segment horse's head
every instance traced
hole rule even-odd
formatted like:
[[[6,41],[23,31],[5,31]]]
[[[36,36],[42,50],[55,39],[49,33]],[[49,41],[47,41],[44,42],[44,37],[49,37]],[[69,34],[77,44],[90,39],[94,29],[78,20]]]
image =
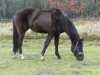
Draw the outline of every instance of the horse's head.
[[[72,52],[73,52],[75,57],[76,57],[77,60],[82,61],[84,59],[83,48],[83,39],[80,39],[80,37],[75,26],[72,22],[64,12],[63,11],[60,18],[61,18],[60,22],[61,20],[61,25],[62,29],[66,32],[71,40],[72,44]]]
[[[83,39],[78,40],[75,44],[72,45],[72,50],[74,54],[74,56],[75,56],[77,60],[82,61],[84,59],[83,46]]]

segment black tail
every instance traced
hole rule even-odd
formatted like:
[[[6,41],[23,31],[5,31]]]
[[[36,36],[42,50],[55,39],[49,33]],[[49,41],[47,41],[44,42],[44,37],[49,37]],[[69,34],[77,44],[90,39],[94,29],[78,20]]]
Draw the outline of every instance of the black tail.
[[[18,50],[18,35],[17,31],[14,20],[13,21],[13,51],[15,54]]]

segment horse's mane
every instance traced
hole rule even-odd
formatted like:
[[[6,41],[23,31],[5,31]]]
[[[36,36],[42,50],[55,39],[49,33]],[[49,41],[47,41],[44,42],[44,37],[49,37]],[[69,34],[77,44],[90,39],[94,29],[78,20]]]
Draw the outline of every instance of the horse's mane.
[[[60,19],[64,22],[61,22],[66,25],[66,29],[67,27],[69,31],[68,30],[68,34],[71,40],[76,41],[80,39],[80,37],[75,26],[71,20],[69,19],[67,14],[63,11],[61,11],[61,13],[63,17]]]

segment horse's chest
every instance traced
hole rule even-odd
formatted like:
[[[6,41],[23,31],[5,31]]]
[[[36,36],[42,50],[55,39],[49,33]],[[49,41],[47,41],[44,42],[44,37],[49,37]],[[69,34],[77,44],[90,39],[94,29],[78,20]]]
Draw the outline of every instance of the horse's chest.
[[[56,26],[55,25],[54,30],[56,33],[61,33],[65,31],[59,26]]]

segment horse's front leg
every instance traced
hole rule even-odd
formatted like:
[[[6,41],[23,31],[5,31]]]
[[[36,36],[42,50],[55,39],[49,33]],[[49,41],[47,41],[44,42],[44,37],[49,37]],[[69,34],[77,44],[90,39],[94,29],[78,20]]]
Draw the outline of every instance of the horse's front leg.
[[[45,59],[44,56],[46,50],[49,44],[53,37],[53,33],[48,33],[46,40],[44,44],[43,51],[42,49],[41,55],[42,53],[41,57],[41,61],[43,61]]]
[[[58,49],[59,39],[59,35],[61,34],[56,34],[54,37],[55,50],[55,54],[59,60],[60,58],[61,60],[61,55],[60,57]]]

